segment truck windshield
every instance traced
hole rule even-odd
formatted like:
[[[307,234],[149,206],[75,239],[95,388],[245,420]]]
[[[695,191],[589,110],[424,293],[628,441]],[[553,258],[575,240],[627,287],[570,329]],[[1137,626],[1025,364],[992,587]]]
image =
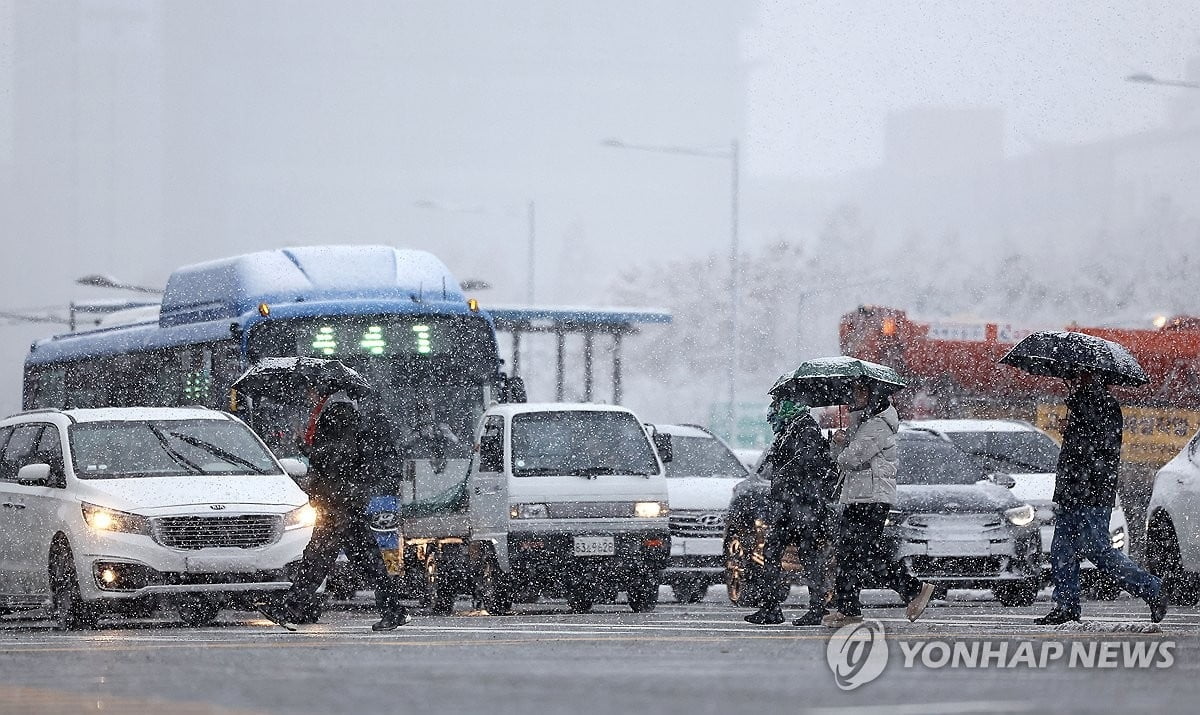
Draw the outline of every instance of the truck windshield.
[[[515,415],[512,421],[512,467],[514,476],[565,475],[589,476],[610,475],[650,475],[658,473],[659,466],[643,427],[631,413],[613,411],[571,411],[532,412]]]
[[[747,472],[735,455],[730,452],[720,441],[711,437],[691,437],[672,435],[673,460],[665,465],[667,477],[716,477],[741,479],[747,476]]]
[[[246,427],[235,421],[210,419],[190,420],[155,420],[87,422],[71,425],[68,432],[75,472],[80,479],[214,475],[283,474],[270,454]]]

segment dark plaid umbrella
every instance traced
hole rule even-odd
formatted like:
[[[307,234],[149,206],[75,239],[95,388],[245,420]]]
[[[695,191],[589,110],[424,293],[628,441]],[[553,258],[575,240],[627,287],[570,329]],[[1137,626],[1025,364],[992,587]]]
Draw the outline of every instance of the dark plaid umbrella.
[[[1150,380],[1133,355],[1121,344],[1084,333],[1061,331],[1039,331],[1025,337],[1000,359],[1000,363],[1019,368],[1032,374],[1060,378],[1073,378],[1084,372],[1096,373],[1107,384],[1134,386],[1146,385]]]
[[[338,360],[306,357],[262,358],[235,380],[232,387],[240,392],[259,398],[267,398],[273,401],[284,403],[298,402],[307,390],[313,389],[326,396],[342,390],[354,399],[373,392],[372,388],[362,376]]]
[[[855,383],[866,381],[874,393],[891,394],[906,386],[905,380],[892,368],[871,362],[845,356],[835,356],[804,361],[794,370],[781,376],[767,393],[773,396],[799,400],[812,407],[849,404],[853,401],[852,390]]]

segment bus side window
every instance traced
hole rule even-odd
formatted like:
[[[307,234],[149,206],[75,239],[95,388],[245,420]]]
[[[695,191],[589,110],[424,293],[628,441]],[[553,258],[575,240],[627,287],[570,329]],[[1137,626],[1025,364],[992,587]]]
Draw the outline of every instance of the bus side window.
[[[65,406],[77,408],[107,407],[108,378],[104,375],[96,361],[80,361],[67,365],[65,382],[66,386]]]
[[[56,367],[43,367],[30,370],[27,376],[27,393],[29,397],[25,409],[45,408],[49,407],[60,408],[64,406],[66,398],[65,368],[58,366]]]

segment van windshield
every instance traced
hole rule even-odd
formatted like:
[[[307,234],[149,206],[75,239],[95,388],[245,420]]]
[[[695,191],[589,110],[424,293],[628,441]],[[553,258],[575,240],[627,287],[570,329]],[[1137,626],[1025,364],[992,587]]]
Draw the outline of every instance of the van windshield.
[[[590,477],[604,475],[650,475],[659,473],[659,467],[645,430],[632,414],[613,411],[554,411],[517,414],[512,418],[512,467],[514,476],[571,475]]]
[[[86,422],[71,425],[68,432],[75,473],[81,479],[215,475],[282,474],[279,467],[266,449],[244,425],[230,420],[197,419],[193,420],[153,420]]]

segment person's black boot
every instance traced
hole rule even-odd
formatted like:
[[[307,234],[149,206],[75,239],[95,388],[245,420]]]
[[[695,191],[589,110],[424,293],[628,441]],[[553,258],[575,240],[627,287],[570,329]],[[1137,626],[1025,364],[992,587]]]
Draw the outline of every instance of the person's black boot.
[[[1044,616],[1039,618],[1033,622],[1037,625],[1058,625],[1069,622],[1080,620],[1080,614],[1056,607]]]
[[[824,605],[815,605],[810,607],[806,613],[792,621],[794,626],[820,626],[822,619],[828,612]]]
[[[372,630],[376,632],[391,631],[411,621],[411,618],[406,612],[400,611],[398,612],[390,612],[384,613],[379,621],[372,625]]]
[[[785,621],[782,611],[778,605],[772,606],[764,606],[754,613],[744,617],[744,621],[757,625],[774,625],[783,623]]]
[[[1156,594],[1146,599],[1146,601],[1150,609],[1150,615],[1152,622],[1159,623],[1164,619],[1167,612],[1170,599],[1170,595],[1165,585],[1161,585]]]

